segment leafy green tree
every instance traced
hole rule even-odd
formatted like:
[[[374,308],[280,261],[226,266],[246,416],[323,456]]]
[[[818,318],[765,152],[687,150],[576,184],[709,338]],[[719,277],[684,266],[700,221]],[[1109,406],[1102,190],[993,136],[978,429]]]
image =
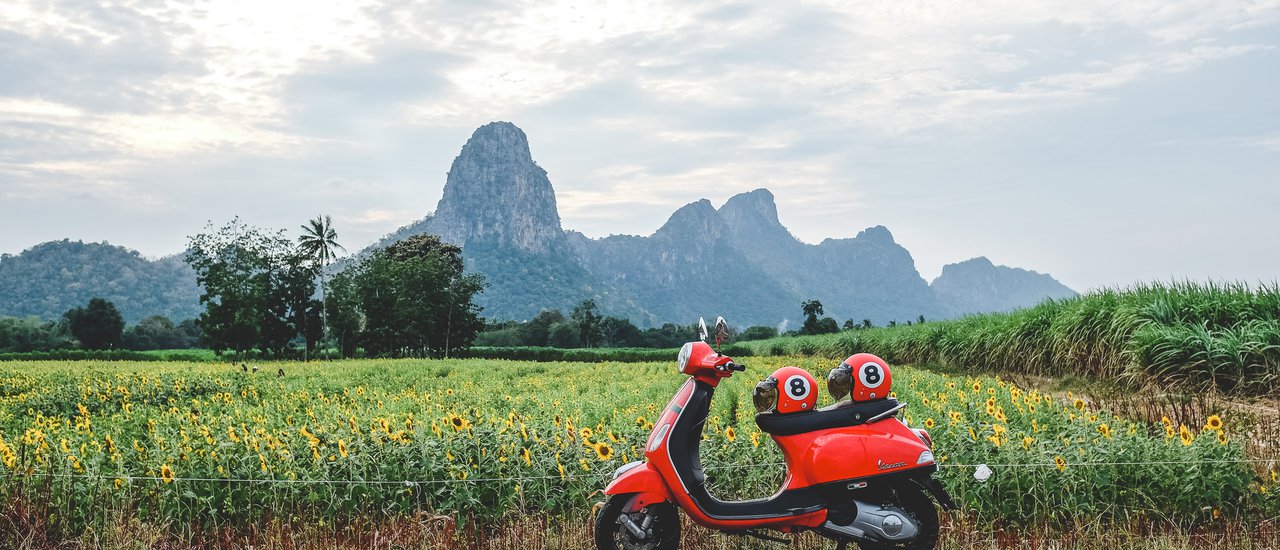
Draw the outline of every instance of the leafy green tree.
[[[301,227],[303,232],[298,239],[299,246],[301,253],[316,264],[320,275],[321,309],[321,317],[322,333],[328,335],[328,318],[326,306],[326,283],[325,278],[327,266],[336,258],[336,250],[347,251],[337,241],[337,232],[333,229],[330,216],[324,215],[311,220]]]
[[[599,323],[599,342],[602,347],[638,347],[642,342],[642,333],[630,320],[623,318],[618,318],[606,316]]]
[[[175,349],[187,349],[195,347],[199,344],[200,332],[193,319],[188,320],[176,325],[167,317],[162,315],[155,315],[144,319],[133,325],[126,328],[122,337],[122,347],[134,350]]]
[[[336,274],[329,283],[329,292],[325,300],[328,316],[328,327],[331,335],[336,341],[342,357],[355,357],[364,320],[357,288],[351,270]]]
[[[598,312],[598,309],[593,299],[586,299],[576,306],[571,314],[570,318],[577,327],[579,338],[582,344],[586,347],[590,348],[597,339],[600,328],[601,317]]]
[[[818,318],[824,313],[824,308],[820,301],[816,300],[809,300],[802,302],[802,310],[804,317],[804,321],[799,333],[808,335],[834,333],[840,330],[838,323],[831,317]]]
[[[857,327],[857,326],[852,319],[846,319],[846,320],[841,327],[841,330],[851,330]]]
[[[547,345],[558,348],[575,348],[580,347],[582,343],[579,336],[579,330],[575,323],[567,322],[565,323],[558,323],[549,327]]]
[[[268,232],[245,224],[237,218],[216,231],[211,228],[190,238],[186,260],[196,273],[197,282],[202,288],[200,300],[205,309],[199,319],[205,341],[218,354],[231,349],[237,356],[255,347],[265,353],[280,355],[287,353],[294,339],[303,336],[309,350],[312,343],[307,327],[310,317],[307,312],[315,306],[314,293],[319,268],[285,238],[282,231]]]
[[[549,341],[550,329],[553,325],[565,322],[565,316],[558,310],[550,310],[544,309],[529,321],[523,324],[520,331],[522,345],[533,346],[547,346]]]
[[[377,355],[404,356],[447,356],[453,351],[466,348],[484,325],[473,299],[485,287],[482,275],[464,275],[460,248],[442,241],[435,235],[417,235],[393,244],[376,252],[354,267],[353,280],[364,322],[361,340],[368,351]]]
[[[109,301],[99,298],[91,298],[86,308],[79,307],[73,308],[65,313],[64,317],[71,333],[80,343],[83,348],[90,349],[105,349],[117,347],[120,343],[125,324],[122,316],[116,307]]]
[[[870,329],[873,325],[871,320],[869,319],[864,319],[862,322],[862,328],[866,329]]]
[[[775,327],[767,326],[752,326],[747,328],[737,337],[742,341],[759,340],[773,338],[777,336],[778,332]]]
[[[73,347],[75,343],[68,331],[65,322],[60,323],[45,321],[33,316],[25,318],[0,317],[0,351],[13,352],[48,351]]]

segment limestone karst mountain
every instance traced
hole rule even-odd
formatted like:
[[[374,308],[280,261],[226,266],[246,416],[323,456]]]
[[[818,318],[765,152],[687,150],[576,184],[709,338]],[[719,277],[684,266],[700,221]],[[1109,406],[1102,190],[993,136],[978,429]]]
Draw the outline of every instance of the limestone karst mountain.
[[[707,312],[722,313],[739,324],[775,324],[799,318],[799,301],[819,298],[836,319],[869,319],[878,324],[893,320],[947,317],[961,311],[989,311],[1033,304],[1047,296],[1064,296],[1059,285],[1040,297],[1024,278],[1039,274],[1006,268],[989,278],[998,289],[973,302],[964,302],[966,280],[954,277],[943,280],[941,296],[919,275],[909,252],[882,226],[870,227],[849,238],[830,238],[815,246],[798,240],[780,223],[773,195],[766,188],[735,195],[718,209],[705,199],[681,207],[651,236],[616,235],[596,240],[562,228],[551,183],[532,158],[525,133],[509,122],[494,122],[478,128],[453,163],[435,213],[388,236],[379,246],[413,234],[431,232],[463,247],[469,270],[484,273],[492,285],[479,300],[490,317],[525,319],[545,308],[567,309],[586,297],[594,297],[607,314],[626,316],[646,325],[664,322],[685,322]]]
[[[945,265],[940,276],[931,283],[930,287],[946,309],[948,316],[958,316],[967,314],[1007,310],[1039,302],[1047,298],[1061,299],[1076,296],[1075,292],[1048,275],[1022,269],[993,265],[986,257],[978,257],[955,264]]]

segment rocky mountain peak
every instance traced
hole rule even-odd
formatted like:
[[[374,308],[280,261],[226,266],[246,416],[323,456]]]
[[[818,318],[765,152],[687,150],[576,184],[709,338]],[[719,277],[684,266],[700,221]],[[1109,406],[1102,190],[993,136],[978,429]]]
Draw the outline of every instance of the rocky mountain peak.
[[[713,241],[721,232],[722,219],[708,199],[701,199],[684,206],[674,212],[663,226],[655,232],[654,236],[670,239],[687,239],[698,242]]]
[[[931,283],[930,287],[948,309],[951,316],[992,311],[1002,311],[1034,304],[1047,298],[1062,299],[1077,296],[1074,291],[1047,275],[1023,269],[995,265],[989,259],[980,256],[954,264],[945,265],[939,277]]]
[[[452,163],[441,199],[434,214],[428,221],[427,231],[438,234],[446,241],[461,245],[479,241],[511,246],[530,251],[543,251],[564,239],[554,192],[545,171],[533,161],[525,133],[511,122],[493,122],[477,129]]]
[[[948,264],[944,267],[944,271],[949,270],[959,270],[975,268],[985,268],[987,269],[995,267],[993,263],[989,259],[984,256],[980,256],[952,264]]]
[[[855,239],[862,241],[886,244],[895,244],[894,238],[889,229],[882,225],[877,225],[863,230],[856,235]]]
[[[772,193],[768,189],[760,188],[747,193],[743,193],[733,196],[723,205],[719,211],[728,225],[735,227],[750,226],[774,228],[782,227],[778,217],[777,207]]]

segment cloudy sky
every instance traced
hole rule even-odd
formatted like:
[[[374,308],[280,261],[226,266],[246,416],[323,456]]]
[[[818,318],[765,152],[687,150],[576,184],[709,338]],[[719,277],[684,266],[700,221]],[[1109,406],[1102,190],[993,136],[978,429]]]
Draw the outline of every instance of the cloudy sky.
[[[914,255],[922,275],[931,280],[945,264],[976,256],[1052,274],[1076,289],[1168,278],[1276,280],[1280,269],[1280,0],[922,2],[898,0],[846,2],[563,2],[552,0],[439,2],[129,1],[111,3],[10,0],[0,3],[0,252],[15,253],[45,240],[68,238],[125,245],[153,257],[174,253],[210,220],[219,225],[236,214],[256,225],[293,230],[318,213],[332,214],[342,242],[353,251],[435,209],[452,159],[476,126],[504,119],[523,127],[557,191],[564,225],[593,236],[652,233],[679,206],[705,196],[718,205],[733,194],[767,186],[778,199],[781,220],[803,241],[852,236],[866,226],[885,224]]]

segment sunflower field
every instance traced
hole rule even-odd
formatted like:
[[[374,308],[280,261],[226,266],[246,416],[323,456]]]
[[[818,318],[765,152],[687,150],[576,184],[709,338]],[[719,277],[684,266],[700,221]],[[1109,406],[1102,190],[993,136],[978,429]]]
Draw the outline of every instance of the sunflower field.
[[[110,521],[104,510],[125,511],[141,520],[192,530],[234,529],[269,520],[337,525],[430,512],[485,523],[525,513],[569,515],[589,510],[617,466],[640,459],[653,420],[684,378],[675,371],[674,359],[659,363],[543,363],[482,359],[442,360],[369,360],[268,364],[258,373],[223,364],[96,362],[0,362],[0,495],[6,508],[49,519],[47,529],[70,536]],[[1277,513],[1275,466],[1247,461],[1229,416],[1213,416],[1195,424],[1131,422],[1069,396],[1050,396],[994,378],[949,377],[907,367],[895,368],[896,396],[907,404],[905,420],[932,433],[943,481],[971,517],[1017,524],[1070,524],[1098,519],[1163,518],[1190,525],[1218,517]],[[713,493],[722,498],[757,498],[774,492],[784,476],[780,452],[754,424],[750,391],[756,381],[784,364],[801,365],[823,380],[831,361],[807,358],[770,357],[746,360],[748,371],[724,382],[717,391],[701,449]],[[980,463],[993,472],[984,482],[973,477]]]

